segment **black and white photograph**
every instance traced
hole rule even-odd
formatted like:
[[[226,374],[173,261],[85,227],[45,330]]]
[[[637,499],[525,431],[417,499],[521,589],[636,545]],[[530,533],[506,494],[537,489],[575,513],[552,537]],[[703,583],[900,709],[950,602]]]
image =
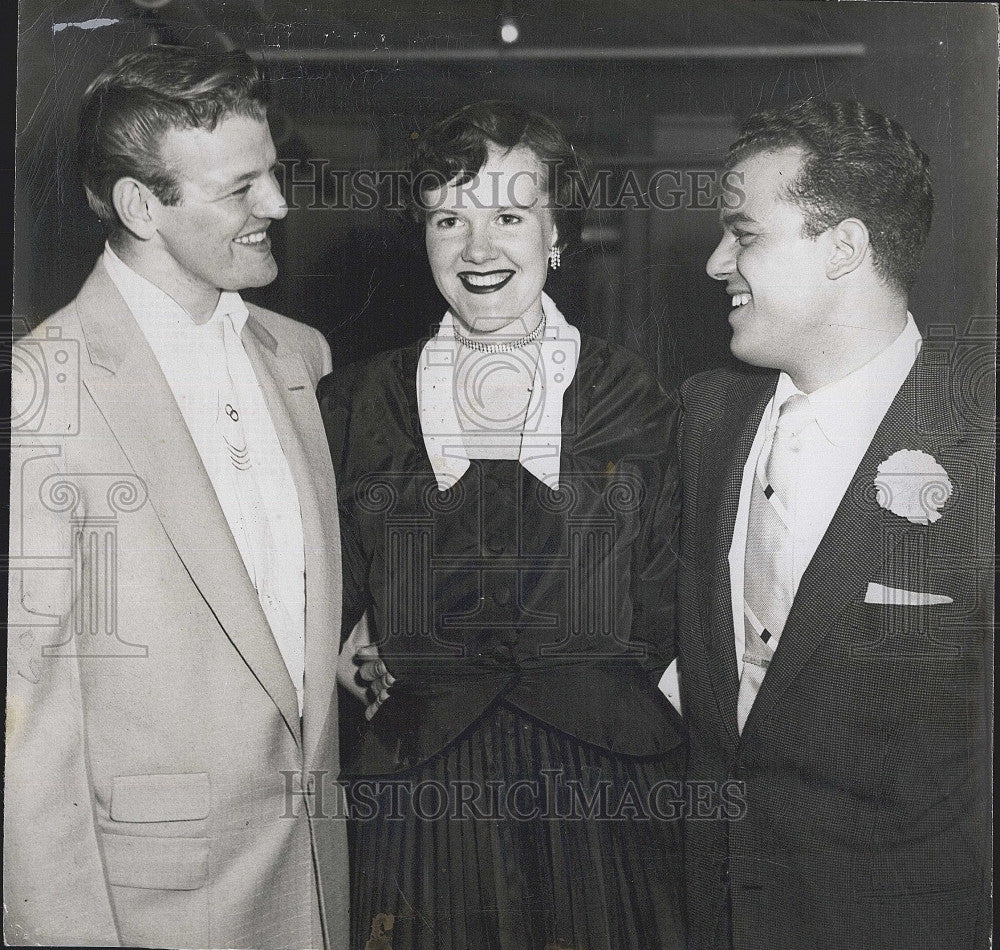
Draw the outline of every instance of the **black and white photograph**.
[[[996,444],[998,4],[779,0],[18,0],[14,137],[13,299],[3,344],[11,385],[3,906],[5,945],[248,950],[986,950],[992,943],[992,798]]]

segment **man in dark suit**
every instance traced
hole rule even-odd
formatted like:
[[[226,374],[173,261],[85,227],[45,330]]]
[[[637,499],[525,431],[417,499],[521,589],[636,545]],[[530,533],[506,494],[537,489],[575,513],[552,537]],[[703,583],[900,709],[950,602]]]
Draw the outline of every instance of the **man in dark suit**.
[[[985,946],[989,923],[987,845],[991,652],[993,463],[991,408],[975,405],[986,376],[980,354],[924,343],[907,308],[907,294],[930,224],[933,199],[927,158],[900,125],[857,103],[810,100],[749,118],[727,159],[743,200],[722,210],[723,236],[707,267],[732,296],[733,368],[698,375],[685,385],[681,450],[684,492],[679,667],[681,698],[690,733],[689,779],[701,790],[698,809],[686,825],[687,903],[692,948],[936,950]],[[719,808],[705,807],[704,782],[719,791]]]
[[[156,46],[125,56],[94,81],[84,97],[78,151],[88,200],[108,230],[108,244],[78,296],[15,346],[4,864],[5,937],[14,944],[255,948],[347,947],[347,855],[343,813],[337,814],[338,725],[335,681],[341,610],[340,548],[334,477],[314,389],[333,361],[320,331],[242,301],[238,290],[268,284],[278,273],[267,228],[288,213],[274,174],[276,157],[267,122],[265,78],[246,54]],[[311,810],[303,804],[303,787],[312,784]]]

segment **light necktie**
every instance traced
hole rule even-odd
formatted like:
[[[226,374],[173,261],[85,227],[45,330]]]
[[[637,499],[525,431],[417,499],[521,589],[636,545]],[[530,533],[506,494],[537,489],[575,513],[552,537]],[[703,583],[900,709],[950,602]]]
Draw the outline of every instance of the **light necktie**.
[[[282,517],[299,520],[294,482],[273,430],[260,395],[254,392],[256,376],[231,317],[227,314],[223,320],[223,334],[229,387],[224,410],[219,419],[231,464],[231,475],[239,510],[240,537],[237,542],[264,612],[297,692],[301,711],[304,667],[304,567],[301,524],[286,524]],[[283,512],[266,500],[293,500]]]
[[[781,406],[769,446],[765,444],[755,471],[751,491],[744,570],[744,611],[745,649],[738,698],[737,722],[741,733],[764,678],[791,608],[795,588],[791,544],[791,515],[795,507],[794,487],[800,442],[799,435],[815,418],[807,396],[799,393],[788,397]]]

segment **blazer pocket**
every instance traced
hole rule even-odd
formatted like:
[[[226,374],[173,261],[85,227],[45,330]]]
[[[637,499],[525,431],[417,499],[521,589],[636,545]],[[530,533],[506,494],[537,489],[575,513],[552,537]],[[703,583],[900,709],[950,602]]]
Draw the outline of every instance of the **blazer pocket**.
[[[871,581],[866,588],[864,603],[901,607],[938,606],[952,604],[953,600],[950,596],[926,592],[885,586]]]
[[[202,837],[195,838],[155,837],[132,835],[103,834],[102,841],[108,883],[116,886],[150,889],[195,890],[204,886],[208,878],[209,839]]]
[[[206,818],[209,814],[211,797],[209,774],[202,772],[119,776],[113,777],[110,816],[113,821],[134,823],[149,822],[192,821]]]

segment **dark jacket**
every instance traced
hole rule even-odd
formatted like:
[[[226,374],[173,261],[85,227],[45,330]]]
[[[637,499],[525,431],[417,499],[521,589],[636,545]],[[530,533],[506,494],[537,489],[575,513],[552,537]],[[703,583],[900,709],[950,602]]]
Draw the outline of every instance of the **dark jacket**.
[[[988,924],[987,879],[988,784],[991,657],[993,456],[990,420],[974,412],[976,392],[962,391],[962,379],[925,346],[871,443],[798,589],[781,641],[742,733],[736,725],[738,688],[728,563],[743,469],[765,406],[775,390],[776,373],[715,371],[689,380],[683,388],[684,421],[681,442],[684,505],[679,582],[679,643],[682,702],[690,739],[688,779],[717,790],[718,802],[687,823],[685,847],[688,918],[692,948],[885,950],[983,947]],[[954,488],[938,522],[920,526],[879,506],[874,485],[877,466],[900,449],[919,449],[933,456],[947,472]],[[953,602],[934,606],[887,606],[864,602],[868,584],[947,595]],[[727,896],[731,904],[731,943],[728,935]]]
[[[575,377],[563,397],[560,490],[552,491],[513,460],[475,461],[454,488],[440,493],[424,447],[417,410],[416,371],[422,343],[332,373],[321,382],[319,394],[337,476],[345,563],[345,625],[348,632],[368,607],[379,652],[399,682],[364,736],[355,773],[380,774],[415,766],[447,746],[500,699],[580,740],[624,755],[659,756],[681,743],[677,720],[655,683],[674,655],[678,490],[675,441],[678,409],[634,356],[603,341],[584,337]]]

